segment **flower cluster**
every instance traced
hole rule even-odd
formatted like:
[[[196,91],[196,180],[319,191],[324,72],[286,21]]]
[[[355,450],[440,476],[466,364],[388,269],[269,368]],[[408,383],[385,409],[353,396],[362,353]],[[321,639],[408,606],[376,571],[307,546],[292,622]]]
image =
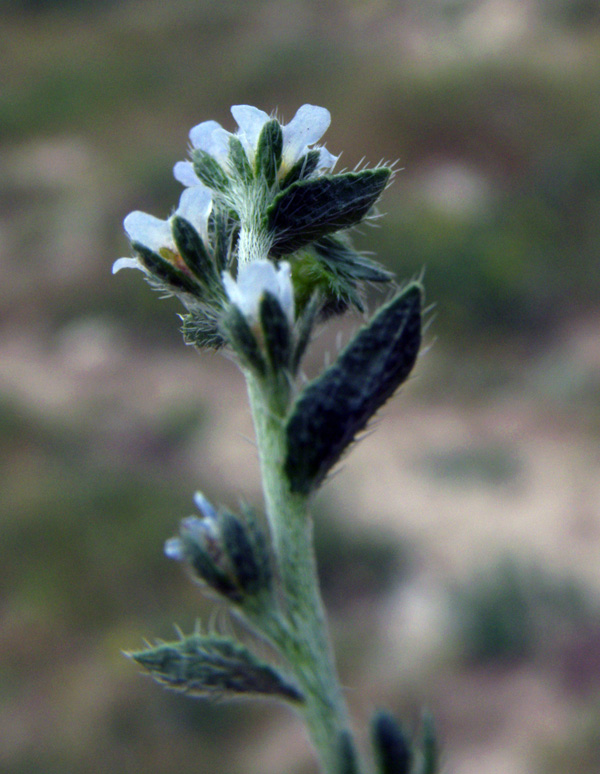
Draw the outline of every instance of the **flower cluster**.
[[[344,232],[367,217],[391,175],[386,167],[350,173],[333,174],[337,158],[318,142],[330,124],[330,113],[324,108],[304,104],[288,124],[283,124],[263,111],[245,104],[230,109],[239,127],[232,134],[215,121],[205,121],[190,130],[191,160],[176,162],[173,176],[185,186],[177,209],[165,221],[140,211],[130,213],[123,223],[135,255],[115,261],[113,273],[125,268],[139,268],[156,289],[178,296],[186,307],[183,330],[186,341],[198,347],[237,347],[227,321],[234,306],[252,328],[258,322],[261,301],[267,293],[279,307],[291,330],[316,296],[322,313],[340,312],[352,305],[362,310],[360,287],[366,282],[388,282],[392,277],[371,260],[353,251]]]

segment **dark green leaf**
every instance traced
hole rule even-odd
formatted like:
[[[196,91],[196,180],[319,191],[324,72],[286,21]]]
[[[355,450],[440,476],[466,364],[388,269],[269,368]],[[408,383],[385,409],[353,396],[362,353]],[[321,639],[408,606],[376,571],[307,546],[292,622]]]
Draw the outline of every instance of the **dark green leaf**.
[[[386,167],[361,172],[336,175],[327,175],[294,183],[280,193],[274,200],[267,212],[268,229],[275,235],[272,252],[275,257],[288,254],[324,236],[357,224],[366,216],[385,187],[391,172]]]
[[[176,642],[160,644],[155,647],[128,654],[139,664],[149,671],[154,679],[167,687],[196,697],[254,695],[265,695],[295,702],[304,701],[300,690],[274,667],[261,661],[242,645],[227,637],[195,634]]]
[[[391,281],[393,277],[391,273],[385,270],[375,262],[358,253],[342,240],[333,236],[327,236],[315,242],[313,248],[319,260],[323,262],[329,269],[339,275],[343,275],[355,281],[372,282],[378,283]]]
[[[359,331],[337,358],[336,362],[302,392],[287,423],[287,452],[285,467],[292,491],[307,494],[319,484],[355,437],[366,425],[369,420],[408,376],[416,361],[421,339],[421,287],[415,282],[381,308],[369,323]]]

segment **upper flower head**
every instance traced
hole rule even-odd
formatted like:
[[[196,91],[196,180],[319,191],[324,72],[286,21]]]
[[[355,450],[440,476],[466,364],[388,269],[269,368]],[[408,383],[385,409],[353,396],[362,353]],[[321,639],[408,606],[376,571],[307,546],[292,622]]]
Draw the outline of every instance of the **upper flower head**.
[[[281,262],[278,268],[269,260],[259,260],[252,263],[241,264],[238,269],[237,281],[227,272],[223,272],[223,285],[231,303],[238,307],[251,324],[257,320],[259,312],[259,306],[264,293],[268,292],[277,298],[281,307],[292,324],[294,319],[294,299],[290,265],[286,262]]]
[[[178,269],[186,271],[184,262],[179,254],[172,231],[172,220],[177,216],[185,219],[194,227],[206,244],[208,240],[208,218],[211,208],[211,191],[199,183],[193,187],[186,189],[182,194],[179,205],[173,216],[166,220],[162,220],[144,212],[135,211],[127,215],[123,224],[128,237],[132,243],[144,246],[169,261]],[[147,270],[137,258],[120,258],[113,265],[113,274],[124,268],[137,268],[148,274]]]
[[[215,121],[206,121],[192,128],[190,138],[193,149],[203,151],[213,157],[226,171],[229,167],[230,138],[236,137],[241,143],[250,164],[254,164],[258,142],[262,129],[271,118],[266,112],[249,105],[238,105],[230,108],[239,128],[236,133],[230,133]],[[283,137],[282,157],[279,173],[282,177],[294,166],[323,135],[330,123],[330,112],[325,108],[304,104],[289,123],[281,126]],[[192,162],[178,162],[174,168],[174,177],[187,187],[197,185],[201,182],[194,170]],[[317,147],[319,157],[315,169],[331,169],[338,159],[323,147]]]

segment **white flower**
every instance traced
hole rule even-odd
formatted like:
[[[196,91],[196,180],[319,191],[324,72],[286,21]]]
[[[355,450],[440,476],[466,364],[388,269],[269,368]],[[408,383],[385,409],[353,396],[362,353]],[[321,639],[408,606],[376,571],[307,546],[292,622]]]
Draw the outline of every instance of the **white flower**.
[[[206,121],[192,128],[189,135],[193,148],[205,151],[213,157],[224,169],[228,168],[229,141],[232,136],[237,136],[245,149],[249,162],[253,164],[259,137],[263,127],[270,117],[266,112],[249,105],[236,105],[231,108],[231,112],[239,127],[235,135],[227,131],[217,121]],[[282,160],[280,174],[285,174],[322,136],[330,124],[330,112],[322,107],[305,104],[300,108],[289,124],[282,126],[283,138]],[[176,164],[173,171],[176,179],[184,185],[193,186],[200,184],[191,162],[182,161]],[[320,154],[317,169],[331,169],[338,159],[323,147],[317,147]]]
[[[229,273],[223,272],[223,282],[225,290],[231,303],[238,307],[251,324],[258,319],[259,305],[265,291],[269,292],[276,297],[291,324],[294,320],[294,299],[290,264],[282,261],[277,267],[269,260],[258,260],[251,263],[247,263],[239,265],[237,280],[233,279]]]
[[[204,242],[208,242],[208,218],[211,208],[211,191],[200,183],[183,191],[179,205],[173,216],[165,221],[140,211],[135,211],[127,215],[123,224],[128,237],[132,243],[136,242],[163,256],[165,250],[168,255],[178,258],[178,251],[172,233],[171,222],[173,217],[177,215],[189,221],[199,234]],[[124,268],[136,268],[146,272],[139,260],[135,258],[120,258],[113,265],[112,270],[113,274]]]

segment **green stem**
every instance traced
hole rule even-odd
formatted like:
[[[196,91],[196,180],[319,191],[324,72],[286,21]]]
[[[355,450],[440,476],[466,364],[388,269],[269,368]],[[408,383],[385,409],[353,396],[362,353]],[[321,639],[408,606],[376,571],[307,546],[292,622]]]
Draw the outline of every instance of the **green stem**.
[[[306,696],[303,710],[311,738],[326,774],[339,774],[343,734],[349,734],[348,713],[337,675],[318,579],[313,545],[312,524],[305,496],[291,492],[283,467],[286,444],[281,396],[274,395],[273,384],[259,381],[251,374],[246,373],[250,402],[256,433],[264,492],[274,551],[283,592],[286,627],[275,638],[280,649],[288,660]]]

